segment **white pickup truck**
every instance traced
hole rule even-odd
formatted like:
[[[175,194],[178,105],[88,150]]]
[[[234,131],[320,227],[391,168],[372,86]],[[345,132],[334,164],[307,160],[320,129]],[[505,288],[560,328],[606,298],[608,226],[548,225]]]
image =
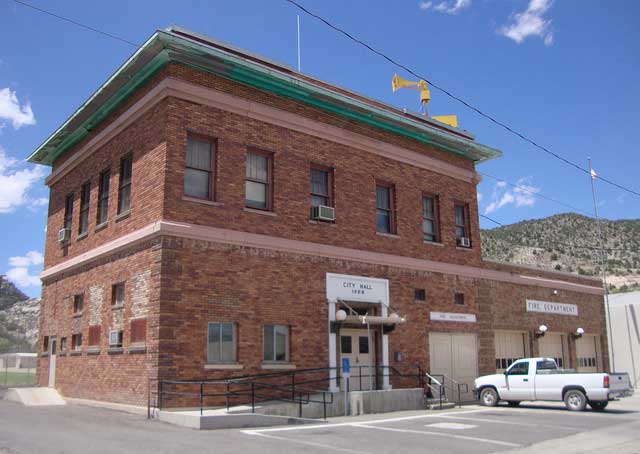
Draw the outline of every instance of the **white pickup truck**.
[[[504,373],[478,377],[474,383],[474,390],[482,405],[489,406],[495,406],[500,400],[507,401],[509,405],[516,406],[522,401],[564,401],[567,409],[574,411],[584,410],[587,404],[595,411],[601,411],[605,409],[609,401],[632,395],[633,391],[628,374],[624,373],[577,373],[571,370],[563,370],[558,368],[554,360],[549,358],[526,358],[515,361]]]

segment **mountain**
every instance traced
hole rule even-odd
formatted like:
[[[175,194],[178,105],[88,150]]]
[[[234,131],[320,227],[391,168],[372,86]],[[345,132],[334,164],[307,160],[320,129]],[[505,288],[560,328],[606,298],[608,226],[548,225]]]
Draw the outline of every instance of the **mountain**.
[[[22,352],[28,352],[35,351],[38,335],[38,327],[40,308],[40,299],[30,299],[4,276],[0,276],[0,353],[11,351]]]
[[[567,213],[534,220],[528,220],[505,226],[481,231],[483,255],[485,259],[561,271],[588,276],[601,277],[601,267],[600,242],[595,219],[576,214]],[[607,279],[612,292],[636,290],[640,288],[640,220],[601,220],[601,225],[607,257]]]

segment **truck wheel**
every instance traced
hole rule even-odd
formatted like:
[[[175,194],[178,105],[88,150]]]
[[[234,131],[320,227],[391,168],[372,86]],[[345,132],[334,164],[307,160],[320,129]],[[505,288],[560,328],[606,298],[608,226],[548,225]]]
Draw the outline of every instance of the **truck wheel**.
[[[589,401],[589,406],[595,411],[604,411],[608,404],[608,401],[591,401],[590,403]]]
[[[585,409],[587,402],[586,396],[579,390],[574,389],[566,392],[564,399],[565,405],[568,410],[573,411],[581,411]]]
[[[499,399],[496,391],[492,388],[486,388],[481,391],[480,396],[480,401],[483,406],[493,407],[497,405]]]
[[[521,401],[508,401],[508,405],[511,407],[515,407],[519,406],[520,402]]]

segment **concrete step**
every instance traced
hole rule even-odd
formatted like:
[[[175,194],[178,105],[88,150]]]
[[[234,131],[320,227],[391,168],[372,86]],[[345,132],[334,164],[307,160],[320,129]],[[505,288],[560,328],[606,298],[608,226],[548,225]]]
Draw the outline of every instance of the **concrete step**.
[[[427,405],[427,409],[430,410],[438,410],[442,409],[442,410],[455,408],[456,404],[454,402],[450,402],[443,398],[442,405],[440,405],[440,400],[438,399],[428,399],[426,403]]]
[[[59,393],[54,388],[40,387],[33,387],[29,388],[9,388],[5,394],[3,399],[21,403],[26,406],[43,406],[66,405],[65,401]]]

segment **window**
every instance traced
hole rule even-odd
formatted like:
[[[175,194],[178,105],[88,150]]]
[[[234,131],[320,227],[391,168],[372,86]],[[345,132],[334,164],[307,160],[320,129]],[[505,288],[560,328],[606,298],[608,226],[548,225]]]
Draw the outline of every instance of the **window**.
[[[212,152],[213,147],[211,142],[205,140],[188,137],[185,164],[184,189],[185,195],[204,199],[213,200],[214,196],[213,192],[214,170],[214,165],[215,159]]]
[[[367,337],[360,336],[359,339],[359,353],[362,354],[368,354],[369,352],[369,338]]]
[[[124,307],[125,297],[125,283],[121,282],[113,285],[112,288],[112,298],[111,302],[112,308]]]
[[[508,375],[528,375],[529,373],[529,363],[526,361],[513,365],[508,371]]]
[[[130,210],[131,200],[132,170],[133,157],[132,154],[128,154],[121,159],[120,164],[120,171],[118,193],[118,214],[122,214],[127,212]]]
[[[376,186],[376,231],[383,233],[395,233],[394,197],[394,190],[393,186],[379,185]]]
[[[98,202],[97,215],[97,226],[107,222],[108,216],[109,182],[110,184],[110,171],[108,169],[100,173],[99,182]]]
[[[504,370],[506,369],[517,360],[522,359],[519,357],[517,358],[496,358],[496,369],[499,370]]]
[[[271,196],[272,174],[272,156],[257,152],[251,152],[247,154],[246,167],[245,196],[245,202],[247,207],[265,210],[272,210]]]
[[[454,298],[454,304],[457,305],[463,306],[465,303],[465,297],[464,293],[455,293]]]
[[[455,218],[456,238],[458,246],[463,246],[462,242],[462,238],[469,239],[469,228],[468,224],[469,220],[468,213],[468,205],[464,204],[455,204],[454,208],[455,212]]]
[[[426,290],[424,289],[415,289],[414,292],[414,299],[417,301],[426,301]]]
[[[439,242],[439,233],[438,210],[437,198],[432,196],[424,196],[422,200],[423,233],[423,240],[431,242]]]
[[[81,192],[80,216],[79,219],[79,235],[86,234],[88,230],[90,201],[91,185],[90,181],[82,185]]]
[[[131,320],[130,325],[131,330],[130,333],[130,340],[132,344],[139,343],[146,343],[146,328],[147,322],[146,318],[140,318],[138,319]]]
[[[263,357],[264,361],[278,361],[285,362],[289,361],[289,327],[281,325],[265,325],[264,328],[263,344],[264,348]]]
[[[60,340],[60,352],[63,353],[67,351],[67,339],[66,337],[62,337]]]
[[[49,336],[44,336],[43,341],[43,346],[42,351],[44,352],[48,352],[49,348]]]
[[[236,362],[236,331],[234,323],[208,323],[208,330],[207,357],[207,363],[231,363]]]
[[[77,351],[81,350],[82,346],[82,334],[78,333],[72,335],[72,350]]]
[[[109,332],[109,347],[112,348],[122,348],[123,344],[123,331],[121,330],[113,330]]]
[[[544,371],[553,371],[557,370],[558,366],[562,367],[559,363],[549,360],[543,360],[537,362],[537,367],[536,365],[537,372]]]
[[[312,208],[320,205],[329,206],[333,206],[331,188],[332,183],[331,172],[330,170],[317,167],[311,167],[310,173],[311,185],[311,190],[310,195]]]
[[[344,354],[351,354],[352,352],[352,341],[351,336],[342,336],[340,337],[341,345],[341,353]]]
[[[88,341],[88,345],[91,346],[100,346],[101,325],[92,325],[94,326],[89,326]]]
[[[578,357],[578,367],[585,368],[592,368],[597,367],[596,358],[594,357]]]
[[[74,315],[77,315],[82,314],[83,310],[83,305],[84,295],[82,294],[78,294],[73,296],[73,311]]]
[[[72,226],[73,211],[74,195],[75,194],[71,193],[66,196],[65,201],[64,223],[63,228],[71,230]]]

